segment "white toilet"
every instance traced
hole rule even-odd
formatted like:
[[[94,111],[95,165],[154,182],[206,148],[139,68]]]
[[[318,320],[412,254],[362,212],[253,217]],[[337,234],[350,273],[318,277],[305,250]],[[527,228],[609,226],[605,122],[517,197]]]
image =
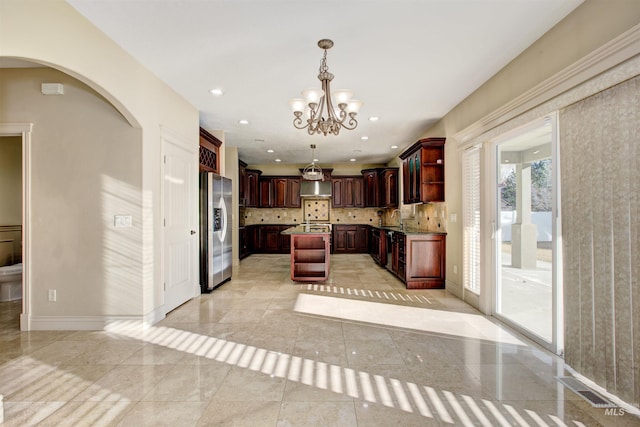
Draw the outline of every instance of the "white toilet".
[[[0,267],[0,302],[17,300],[22,298],[22,263]]]

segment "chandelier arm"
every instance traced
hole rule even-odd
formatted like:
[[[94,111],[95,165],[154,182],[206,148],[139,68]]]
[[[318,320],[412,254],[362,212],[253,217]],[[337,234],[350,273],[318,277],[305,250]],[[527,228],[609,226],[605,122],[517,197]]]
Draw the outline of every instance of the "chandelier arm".
[[[355,117],[350,117],[347,123],[341,123],[342,127],[343,127],[348,130],[353,130],[357,127],[358,123]]]
[[[293,121],[293,125],[298,129],[304,129],[308,127],[309,126],[309,122],[308,121],[306,125],[302,125],[303,121],[301,117],[295,117]]]
[[[340,110],[339,113],[339,118],[335,120],[342,125],[345,121],[347,117],[347,112],[344,110]]]

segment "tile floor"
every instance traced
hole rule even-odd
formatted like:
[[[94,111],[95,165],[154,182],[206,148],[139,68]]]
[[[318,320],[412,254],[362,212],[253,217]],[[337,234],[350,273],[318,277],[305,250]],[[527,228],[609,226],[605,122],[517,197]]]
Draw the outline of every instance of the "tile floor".
[[[209,294],[201,296],[178,308],[155,326],[146,329],[125,322],[100,332],[73,331],[20,333],[18,329],[19,303],[0,303],[0,393],[3,397],[4,425],[133,426],[426,426],[430,425],[535,426],[640,426],[640,419],[632,415],[615,416],[595,408],[556,382],[555,376],[566,374],[562,360],[503,328],[444,290],[408,290],[386,271],[375,266],[367,255],[332,255],[331,278],[326,284],[295,284],[289,280],[288,255],[254,255],[241,261],[231,281]]]

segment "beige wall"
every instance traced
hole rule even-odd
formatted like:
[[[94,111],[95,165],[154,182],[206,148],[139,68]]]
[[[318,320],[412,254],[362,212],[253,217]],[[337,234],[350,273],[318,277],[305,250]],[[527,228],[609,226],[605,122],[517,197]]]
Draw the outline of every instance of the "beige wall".
[[[11,136],[0,137],[0,226],[13,225],[20,225],[22,221],[22,141],[21,137]]]
[[[112,105],[81,82],[59,71],[48,68],[21,68],[17,69],[0,69],[0,97],[12,108],[0,109],[0,123],[34,122],[31,143],[31,207],[31,291],[34,316],[83,316],[140,314],[142,310],[142,246],[141,242],[142,200],[140,165],[142,154],[141,130],[132,128]],[[61,96],[45,96],[40,91],[41,82],[63,83],[65,93]],[[133,215],[134,228],[129,229],[113,229],[114,214]],[[47,302],[47,289],[57,289],[58,301],[54,304]]]
[[[162,307],[164,297],[161,260],[162,247],[161,152],[161,130],[167,130],[198,146],[198,111],[91,24],[63,0],[52,0],[44,2],[28,2],[17,0],[3,0],[1,6],[3,19],[0,27],[1,55],[34,61],[58,69],[88,85],[116,108],[138,135],[138,143],[124,147],[111,140],[97,151],[118,147],[122,152],[109,152],[108,158],[96,158],[89,162],[99,168],[113,169],[127,175],[118,191],[138,197],[137,204],[140,220],[131,232],[130,247],[139,264],[131,268],[116,265],[108,273],[110,279],[118,286],[136,277],[134,287],[122,286],[117,293],[127,298],[113,298],[103,307],[68,307],[42,301],[42,289],[47,284],[34,282],[34,299],[31,309],[34,316],[45,313],[54,320],[68,316],[68,310],[100,317],[112,312],[146,316],[146,320],[157,320],[163,316]],[[99,256],[94,247],[84,243],[76,247],[67,244],[59,263],[79,273],[69,278],[69,270],[64,271],[65,276],[77,290],[88,284],[81,279],[91,275],[90,268],[79,261],[88,254],[96,260]],[[68,199],[57,199],[49,202],[72,205],[79,202],[85,185],[76,183],[84,177],[76,172],[84,167],[72,163],[85,161],[72,154],[58,167],[55,185],[62,185],[66,180]],[[76,135],[75,129],[56,127],[48,137],[55,137],[62,145],[90,139],[83,129]],[[30,107],[19,101],[3,104],[3,112],[12,116],[11,120],[28,121]],[[103,223],[82,220],[85,241],[95,236],[107,236],[113,231]],[[34,264],[33,277],[45,277],[47,270],[40,271]],[[69,219],[57,217],[33,218],[43,222]],[[122,161],[119,165],[109,163],[110,156]],[[57,280],[62,281],[62,268],[55,271]],[[119,130],[114,135],[107,131],[103,138],[117,137]],[[114,291],[111,287],[99,290],[102,294]],[[36,134],[39,124],[34,121],[34,139]],[[84,155],[90,156],[86,148],[79,147]],[[109,258],[103,258],[102,263],[112,262]],[[101,203],[94,195],[92,203]],[[48,98],[44,103],[58,102]],[[82,117],[83,111],[78,111],[78,118]],[[73,296],[87,295],[86,291]],[[54,166],[47,165],[47,173]],[[62,208],[53,213],[65,212]],[[109,185],[121,185],[113,181]]]

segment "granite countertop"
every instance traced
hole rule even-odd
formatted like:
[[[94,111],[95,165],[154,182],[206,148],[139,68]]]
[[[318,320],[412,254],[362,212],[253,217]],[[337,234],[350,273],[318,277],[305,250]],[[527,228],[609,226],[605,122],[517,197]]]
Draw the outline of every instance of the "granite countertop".
[[[302,224],[287,229],[281,232],[281,234],[289,235],[294,234],[327,234],[331,233],[331,224],[313,224],[305,225],[307,224]]]
[[[400,232],[407,235],[428,234],[442,235],[446,235],[448,233],[441,231],[428,231],[415,229],[411,227],[405,227],[401,228],[398,226],[382,226],[370,224],[371,227],[387,231]]]

